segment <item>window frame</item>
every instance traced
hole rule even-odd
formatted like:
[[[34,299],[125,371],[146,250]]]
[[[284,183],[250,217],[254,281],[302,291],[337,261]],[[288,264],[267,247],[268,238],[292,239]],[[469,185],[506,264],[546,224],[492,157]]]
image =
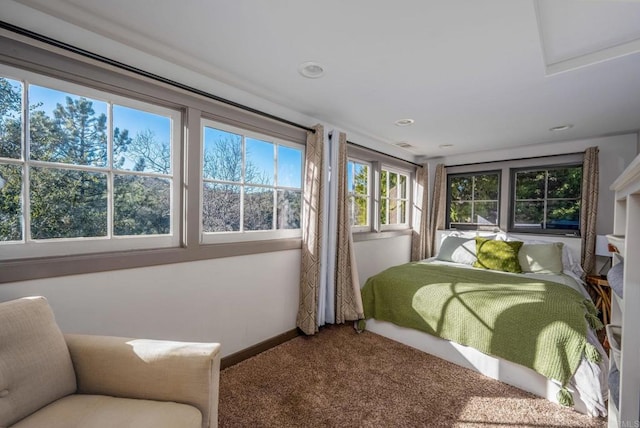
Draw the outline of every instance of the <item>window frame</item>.
[[[446,204],[445,225],[445,229],[451,229],[453,224],[455,229],[464,230],[483,230],[499,228],[501,220],[502,174],[502,170],[498,169],[493,169],[489,170],[482,170],[469,172],[447,173],[446,188]],[[458,177],[473,177],[483,175],[492,175],[496,173],[498,177],[497,190],[497,213],[496,224],[463,223],[451,223],[451,207],[452,203],[451,186],[452,179]],[[475,184],[472,193],[472,199],[474,196]],[[468,202],[476,203],[475,198]],[[493,200],[481,200],[487,202],[493,202]]]
[[[0,76],[20,82],[22,87],[21,105],[22,129],[20,158],[1,158],[0,163],[20,166],[22,170],[21,212],[22,241],[0,241],[0,260],[29,259],[36,257],[51,257],[161,248],[179,247],[181,242],[181,193],[181,157],[183,142],[182,130],[183,112],[178,109],[156,104],[62,79],[0,63]],[[29,158],[29,85],[41,86],[75,96],[84,97],[107,104],[107,163],[104,167],[35,160]],[[107,235],[102,237],[85,237],[41,239],[32,239],[31,232],[29,186],[29,171],[31,167],[50,168],[61,170],[92,172],[107,175]],[[171,121],[170,135],[171,175],[116,169],[113,164],[113,105],[120,106],[169,117]],[[123,174],[147,177],[156,177],[168,179],[170,183],[170,207],[171,217],[169,234],[157,235],[127,235],[119,236],[114,234],[114,176]]]
[[[546,224],[547,212],[546,208],[548,199],[547,197],[548,175],[548,171],[560,169],[575,168],[583,169],[583,163],[571,162],[572,163],[552,164],[547,164],[524,167],[510,168],[509,171],[510,178],[509,187],[509,199],[508,232],[517,233],[526,233],[544,235],[567,235],[579,237],[581,234],[581,223],[580,225],[582,205],[580,207],[578,217],[578,229],[560,229],[538,228],[516,227],[515,222],[516,188],[516,175],[518,172],[535,171],[545,171],[545,191],[543,200],[545,205],[543,223]],[[550,198],[553,200],[572,200],[576,199],[581,202],[582,194],[582,180],[581,180],[578,198]]]
[[[357,225],[351,224],[351,229],[352,233],[371,232],[372,224],[372,220],[373,200],[372,196],[373,192],[373,164],[355,157],[347,157],[347,181],[348,179],[348,168],[349,162],[360,165],[367,166],[367,193],[366,195],[348,191],[349,182],[347,185],[347,195],[349,199],[357,197],[366,197],[367,203],[366,211],[367,215],[367,225]]]
[[[377,196],[378,200],[376,216],[378,226],[380,231],[385,231],[406,230],[411,228],[411,216],[412,206],[411,206],[413,190],[412,181],[415,174],[409,170],[385,163],[381,163],[379,168],[378,175]],[[382,185],[381,181],[382,177],[382,171],[387,171],[387,173],[394,173],[406,177],[406,190],[404,199],[400,197],[394,198],[397,202],[405,201],[405,222],[401,223],[387,224],[382,224],[380,217],[382,206],[384,200],[392,200],[388,196],[383,198],[382,193]],[[387,217],[389,214],[389,210],[387,210]]]
[[[273,227],[277,221],[277,193],[279,189],[299,191],[302,199],[304,195],[304,165],[306,148],[304,145],[240,127],[234,126],[203,116],[200,121],[200,165],[199,169],[200,177],[199,184],[200,200],[199,215],[199,228],[200,244],[221,244],[228,243],[286,239],[300,239],[302,235],[303,222],[302,207],[301,202],[300,223],[300,229],[295,229],[243,230],[244,202],[245,187],[263,187],[275,190]],[[241,180],[231,184],[240,186],[241,190],[240,205],[240,231],[220,232],[206,232],[203,225],[204,187],[205,182],[221,182],[225,180],[206,179],[203,173],[204,163],[205,137],[204,128],[209,127],[242,136],[242,156],[243,170]],[[263,185],[245,182],[244,171],[244,163],[246,156],[245,138],[254,139],[274,144],[275,157],[274,168],[274,185]],[[301,151],[301,163],[300,167],[301,173],[301,185],[300,189],[277,185],[278,166],[277,161],[277,146],[289,147]]]

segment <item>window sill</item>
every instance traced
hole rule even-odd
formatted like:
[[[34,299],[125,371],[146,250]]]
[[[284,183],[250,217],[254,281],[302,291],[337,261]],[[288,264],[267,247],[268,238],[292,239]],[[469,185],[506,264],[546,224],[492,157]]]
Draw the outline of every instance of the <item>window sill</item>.
[[[376,232],[363,232],[353,233],[353,242],[359,242],[368,241],[380,239],[388,239],[412,234],[412,229],[403,229],[399,230]]]
[[[47,278],[71,275],[103,272],[117,270],[196,261],[300,249],[302,245],[301,239],[279,239],[273,240],[220,244],[198,245],[193,248],[189,247],[147,250],[125,251],[56,257],[22,259],[7,261],[0,263],[0,284],[19,281]]]
[[[558,236],[562,236],[570,238],[581,238],[580,232],[571,230],[553,230],[529,229],[511,229],[506,233],[515,234],[524,234],[539,235]]]

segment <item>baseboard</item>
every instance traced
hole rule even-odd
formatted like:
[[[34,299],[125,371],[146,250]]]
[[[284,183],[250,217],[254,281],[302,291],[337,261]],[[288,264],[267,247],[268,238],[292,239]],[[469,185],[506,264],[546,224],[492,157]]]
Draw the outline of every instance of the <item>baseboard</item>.
[[[230,367],[258,354],[292,339],[300,335],[298,328],[292,330],[285,332],[254,345],[222,358],[221,361],[221,370]]]

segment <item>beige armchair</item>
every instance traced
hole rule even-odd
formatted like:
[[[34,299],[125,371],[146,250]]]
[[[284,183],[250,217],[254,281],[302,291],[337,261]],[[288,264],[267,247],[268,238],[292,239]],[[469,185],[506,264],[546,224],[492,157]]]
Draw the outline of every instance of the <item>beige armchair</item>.
[[[193,343],[84,335],[62,335],[54,319],[52,311],[43,297],[21,299],[0,303],[0,427],[30,428],[34,427],[61,428],[88,427],[92,428],[131,427],[139,428],[184,427],[202,428],[217,427],[217,415],[220,357],[220,345],[216,343]]]

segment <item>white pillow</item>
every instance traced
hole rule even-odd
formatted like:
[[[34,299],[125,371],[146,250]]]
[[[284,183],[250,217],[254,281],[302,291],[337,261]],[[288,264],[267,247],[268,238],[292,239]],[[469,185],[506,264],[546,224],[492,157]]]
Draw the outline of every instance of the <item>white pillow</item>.
[[[524,243],[520,249],[518,254],[518,258],[522,271],[526,273],[547,273],[558,274],[563,272],[563,250],[564,244],[560,242],[550,242],[548,243],[539,243],[534,244],[528,243]]]
[[[436,257],[437,260],[466,264],[471,265],[477,260],[475,238],[470,238],[454,236],[446,236],[441,243],[439,251]]]
[[[563,245],[562,252],[562,259],[563,273],[569,273],[573,276],[580,278],[585,274],[580,264],[579,260],[575,260],[570,249],[565,245]],[[516,241],[523,241],[524,244],[548,244],[553,242],[551,241],[546,241],[530,239],[522,239],[511,236],[507,234],[500,234],[495,238],[499,240]]]

